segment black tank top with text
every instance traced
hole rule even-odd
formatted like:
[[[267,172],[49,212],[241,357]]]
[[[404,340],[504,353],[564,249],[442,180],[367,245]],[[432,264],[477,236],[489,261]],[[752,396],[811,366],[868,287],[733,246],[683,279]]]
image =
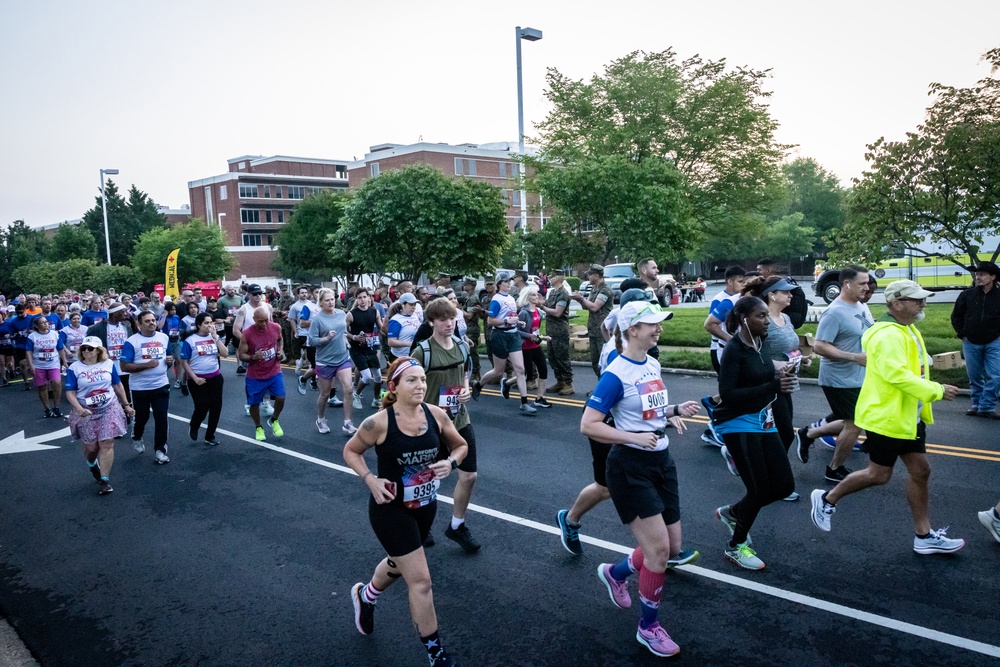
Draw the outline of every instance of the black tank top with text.
[[[402,432],[396,423],[395,412],[392,406],[387,408],[388,425],[385,441],[375,447],[377,459],[379,477],[396,483],[396,495],[392,504],[400,504],[409,509],[416,509],[436,501],[436,494],[440,484],[429,467],[437,458],[440,442],[440,434],[437,422],[426,405],[421,405],[428,423],[427,432],[417,436],[411,436]]]

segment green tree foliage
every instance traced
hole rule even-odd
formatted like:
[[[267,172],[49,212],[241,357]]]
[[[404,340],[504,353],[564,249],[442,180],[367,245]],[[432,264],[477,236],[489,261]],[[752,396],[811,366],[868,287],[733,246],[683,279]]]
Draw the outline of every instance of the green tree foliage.
[[[819,234],[827,234],[842,225],[845,219],[845,191],[839,184],[838,178],[821,166],[812,158],[798,158],[782,166],[782,170],[788,190],[788,197],[785,214],[798,212],[803,214],[803,225],[816,229]]]
[[[80,224],[70,224],[65,222],[60,225],[51,240],[51,244],[48,250],[48,256],[51,262],[59,262],[71,259],[79,259],[98,260],[98,250],[94,236],[86,227]]]
[[[453,274],[482,274],[496,267],[510,235],[505,217],[505,208],[499,189],[486,182],[461,178],[452,180],[430,166],[416,165],[386,172],[365,182],[347,206],[345,223],[329,240],[344,252],[366,272],[398,271],[410,279],[432,271],[447,271]]]
[[[166,219],[146,193],[140,191],[133,185],[129,191],[127,200],[122,197],[113,181],[109,180],[106,186],[106,193],[112,265],[128,265],[134,248],[139,238],[148,230],[165,227]],[[84,214],[82,225],[91,232],[98,247],[99,256],[106,258],[106,251],[101,197],[99,192],[95,199],[95,206]]]
[[[589,81],[570,79],[555,69],[548,70],[546,95],[554,109],[539,127],[543,149],[540,162],[571,167],[593,159],[615,157],[633,164],[658,163],[657,174],[666,174],[666,165],[678,171],[685,202],[687,218],[666,214],[662,201],[643,188],[617,195],[617,204],[636,212],[651,198],[662,228],[648,238],[663,236],[679,240],[682,244],[664,257],[680,258],[679,248],[687,248],[711,235],[727,235],[733,220],[748,213],[764,213],[770,206],[767,196],[780,178],[780,162],[787,147],[774,142],[776,124],[765,101],[770,94],[762,88],[769,72],[742,67],[727,70],[725,60],[705,60],[696,56],[680,62],[672,49],[657,53],[635,52],[613,62]],[[623,240],[608,238],[614,246]],[[623,246],[618,254],[630,254]]]
[[[141,277],[138,270],[132,267],[118,266],[109,266],[105,263],[100,264],[92,259],[81,259],[77,258],[58,262],[37,262],[25,265],[15,270],[14,277],[22,291],[27,293],[54,294],[69,288],[81,292],[87,289],[104,292],[109,288],[114,288],[120,292],[133,292],[140,287]]]
[[[767,221],[763,234],[747,245],[750,251],[733,256],[743,258],[758,258],[767,257],[779,260],[788,260],[812,254],[817,237],[816,229],[805,224],[803,212],[795,212],[777,219]]]
[[[5,293],[14,292],[18,287],[14,274],[17,268],[42,260],[47,256],[49,242],[42,231],[28,227],[23,220],[17,220],[4,230],[0,230],[0,289]]]
[[[1000,65],[1000,48],[988,52],[983,56],[992,66],[991,74],[967,89],[932,83],[928,89],[933,101],[926,111],[925,121],[902,141],[888,141],[883,137],[868,146],[866,157],[870,167],[855,184],[849,203],[849,215],[846,224],[832,235],[838,251],[830,256],[837,261],[864,261],[870,264],[882,261],[901,246],[919,255],[932,254],[919,248],[927,240],[946,243],[957,249],[955,254],[969,254],[975,263],[981,254],[994,261],[1000,253],[1000,248],[983,248],[984,237],[1000,234],[1000,80],[995,76]],[[955,256],[943,255],[960,266]]]
[[[556,211],[553,219],[562,230],[578,239],[571,245],[585,247],[582,237],[584,230],[598,231],[605,241],[600,256],[603,262],[615,254],[630,258],[640,255],[650,255],[674,261],[683,257],[692,246],[693,238],[689,226],[690,217],[681,174],[667,160],[651,158],[636,162],[623,156],[609,155],[582,158],[562,168],[544,169],[537,175],[537,183],[546,200]],[[588,258],[571,258],[575,261]]]
[[[532,267],[549,270],[593,261],[593,258],[601,256],[603,252],[603,245],[597,242],[594,234],[585,234],[578,232],[577,225],[552,217],[541,230],[531,230],[523,235],[516,233],[511,237],[511,241],[501,260],[501,266],[521,266],[526,257]]]
[[[181,284],[189,282],[218,280],[235,265],[232,255],[226,248],[222,232],[218,227],[206,225],[201,219],[195,218],[189,222],[166,228],[155,228],[145,232],[137,241],[132,258],[132,265],[138,269],[143,280],[152,284],[163,283],[165,276],[165,264],[170,251],[180,247],[178,258],[178,277]]]
[[[335,192],[318,192],[309,196],[297,205],[289,220],[279,231],[275,241],[279,255],[272,266],[283,276],[298,280],[313,281],[341,274],[355,278],[358,272],[358,265],[352,262],[349,251],[350,245],[327,242],[328,236],[337,232],[343,223],[345,208],[351,197],[349,193]]]

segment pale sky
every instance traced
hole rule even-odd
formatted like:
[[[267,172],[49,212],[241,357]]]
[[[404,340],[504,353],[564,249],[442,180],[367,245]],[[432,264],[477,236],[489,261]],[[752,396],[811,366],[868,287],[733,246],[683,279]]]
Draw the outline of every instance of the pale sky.
[[[865,169],[864,146],[881,136],[897,140],[922,121],[930,81],[966,86],[989,74],[981,54],[1000,44],[1000,2],[989,0],[812,3],[794,2],[551,1],[454,2],[445,0],[349,2],[172,0],[158,3],[130,0],[92,2],[0,0],[0,89],[3,101],[0,129],[0,226],[21,218],[34,227],[79,217],[95,203],[101,167],[122,170],[114,179],[124,191],[133,183],[160,204],[177,208],[188,203],[187,182],[227,171],[226,159],[248,154],[352,160],[380,143],[517,141],[515,25],[543,30],[543,40],[523,43],[526,135],[549,111],[543,93],[547,66],[576,78],[586,78],[633,50],[660,51],[672,46],[681,58],[696,55],[771,71],[771,110],[781,126],[777,140],[800,145],[792,155],[812,157],[846,183]]]

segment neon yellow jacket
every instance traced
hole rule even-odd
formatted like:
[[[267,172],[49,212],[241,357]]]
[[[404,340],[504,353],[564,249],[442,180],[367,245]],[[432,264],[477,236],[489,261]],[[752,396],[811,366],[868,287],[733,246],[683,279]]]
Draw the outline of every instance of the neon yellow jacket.
[[[855,412],[855,422],[860,428],[893,438],[916,439],[918,406],[922,403],[919,414],[920,420],[929,425],[933,423],[931,403],[943,398],[944,389],[941,384],[921,378],[921,364],[929,377],[930,361],[921,335],[914,325],[903,326],[886,314],[862,335],[862,346],[867,355],[866,373]]]

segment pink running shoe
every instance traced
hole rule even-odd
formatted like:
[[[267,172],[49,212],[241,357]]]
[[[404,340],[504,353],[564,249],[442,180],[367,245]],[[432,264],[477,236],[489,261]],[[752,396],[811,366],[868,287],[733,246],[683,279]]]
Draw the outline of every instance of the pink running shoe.
[[[606,563],[598,567],[597,574],[600,580],[604,583],[608,590],[612,602],[620,609],[629,609],[632,603],[628,590],[627,581],[619,582],[611,576],[612,564]]]
[[[655,655],[662,657],[670,657],[676,655],[680,652],[680,647],[672,640],[668,634],[659,623],[655,623],[644,629],[640,625],[637,630],[636,639],[650,650]]]

